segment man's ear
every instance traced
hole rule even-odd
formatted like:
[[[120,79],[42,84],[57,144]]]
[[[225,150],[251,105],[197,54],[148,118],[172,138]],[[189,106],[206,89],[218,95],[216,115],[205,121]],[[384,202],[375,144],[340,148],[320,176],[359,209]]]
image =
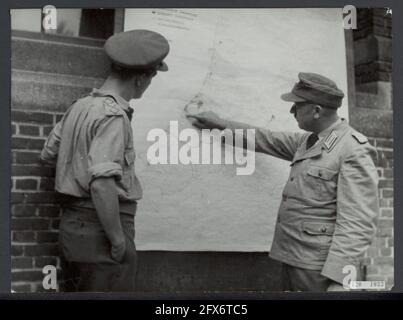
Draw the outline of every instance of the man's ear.
[[[320,107],[322,106],[316,105],[314,107],[314,112],[320,114],[322,109],[324,108]]]
[[[138,76],[135,76],[133,80],[134,80],[134,85],[138,88],[140,88],[142,84],[142,78]]]
[[[315,105],[313,109],[314,113],[314,119],[319,119],[321,114],[322,107],[318,105]]]

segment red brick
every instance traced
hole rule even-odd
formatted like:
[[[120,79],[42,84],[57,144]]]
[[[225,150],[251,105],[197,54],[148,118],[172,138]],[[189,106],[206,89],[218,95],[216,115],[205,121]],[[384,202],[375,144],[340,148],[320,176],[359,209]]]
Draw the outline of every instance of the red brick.
[[[53,114],[37,112],[33,112],[16,110],[12,110],[11,113],[11,119],[15,122],[33,123],[40,124],[53,124]]]
[[[384,177],[387,178],[393,178],[393,169],[384,169]]]
[[[24,247],[21,245],[16,245],[12,244],[11,247],[11,256],[22,256],[24,251]]]
[[[11,229],[14,230],[48,230],[50,222],[49,219],[41,218],[12,218],[11,221]]]
[[[58,241],[58,232],[53,231],[40,231],[42,232],[37,232],[37,237],[36,239],[38,243],[53,243]]]
[[[33,259],[28,257],[13,257],[11,260],[11,268],[14,269],[29,269],[33,268]]]
[[[392,188],[394,187],[393,183],[393,179],[380,179],[379,182],[379,188]]]
[[[53,230],[57,230],[59,229],[60,219],[52,219],[51,225],[51,229]]]
[[[57,267],[58,263],[58,259],[55,257],[35,257],[34,260],[34,264],[35,268],[42,268],[48,265],[51,265]]]
[[[42,150],[43,146],[44,146],[45,140],[41,138],[35,138],[37,139],[32,138],[12,137],[11,142],[11,148],[14,149],[23,149],[38,150]]]
[[[366,257],[362,259],[362,261],[363,265],[367,266],[372,264],[372,258],[370,257]]]
[[[373,257],[378,255],[378,249],[376,247],[370,246],[372,247],[368,248],[367,252],[368,256]]]
[[[12,215],[15,217],[30,217],[35,216],[37,207],[36,206],[28,205],[13,205],[12,208]]]
[[[367,267],[366,265],[366,270],[367,274],[377,274],[380,268],[378,267],[380,266],[372,265],[368,265]]]
[[[379,206],[382,207],[389,207],[389,200],[387,199],[381,199],[383,198],[379,199]]]
[[[28,271],[13,271],[12,274],[12,281],[16,282],[19,281],[36,281],[43,280],[44,275],[41,270],[32,270]]]
[[[382,189],[382,197],[385,198],[393,198],[394,194],[393,189]]]
[[[388,275],[393,274],[394,270],[394,266],[393,265],[389,265],[385,264],[386,265],[382,265],[380,266],[381,272],[381,274],[386,275]]]
[[[12,176],[37,176],[54,177],[55,175],[55,168],[53,167],[43,165],[39,166],[35,165],[13,165],[11,169],[11,172]]]
[[[380,237],[391,237],[393,234],[393,228],[388,227],[384,228],[385,227],[379,227],[377,230],[377,236]]]
[[[12,135],[15,135],[16,133],[16,126],[17,125],[13,124],[11,126],[11,131]]]
[[[389,159],[393,159],[393,151],[391,150],[381,150],[383,151],[378,151],[378,156],[385,157],[383,158]]]
[[[55,182],[54,178],[41,178],[40,183],[40,190],[45,191],[54,191],[55,189]]]
[[[385,217],[392,218],[393,216],[393,209],[386,209],[382,208],[381,211],[381,217]]]
[[[44,126],[43,129],[43,136],[48,137],[52,130],[53,130],[53,126]]]
[[[12,241],[15,242],[23,242],[21,243],[34,242],[35,240],[35,235],[33,231],[12,231]]]
[[[19,293],[28,293],[32,292],[31,289],[31,285],[29,284],[12,284],[12,286],[11,287],[14,292]]]
[[[388,227],[392,228],[394,226],[393,219],[390,219],[382,218],[378,220],[378,222],[377,226],[383,228],[388,228]]]
[[[24,125],[20,124],[19,127],[19,134],[22,135],[34,136],[38,136],[40,135],[40,131],[38,126]]]
[[[388,159],[381,154],[378,154],[378,156],[377,160],[376,165],[383,168],[388,168],[389,166],[389,159]]]
[[[58,244],[54,244],[42,243],[43,244],[25,245],[24,248],[25,252],[25,256],[33,257],[42,256],[58,256],[59,254]]]
[[[38,186],[38,181],[34,179],[17,179],[15,183],[15,188],[18,190],[37,190]]]
[[[381,275],[367,275],[366,278],[367,281],[386,281],[386,280],[385,276]]]
[[[393,140],[385,139],[376,139],[376,146],[379,147],[384,148],[388,148],[393,149]]]
[[[374,259],[374,263],[375,265],[380,264],[386,264],[393,265],[394,263],[394,258],[392,257],[387,257],[382,256],[378,257],[375,257]]]
[[[62,118],[64,114],[57,114],[56,113],[55,118],[56,123],[60,121]]]
[[[40,206],[38,211],[38,215],[42,217],[59,217],[60,215],[60,206],[56,206],[58,205],[54,206]]]
[[[392,256],[393,252],[392,248],[381,248],[380,250],[381,256],[385,256],[387,257]]]
[[[395,239],[392,238],[388,239],[388,244],[387,242],[388,247],[394,247],[394,240]]]
[[[15,151],[14,151],[13,152],[13,163],[18,164],[34,164],[41,165],[40,162],[40,153],[38,152]]]
[[[377,247],[378,248],[382,247],[386,247],[388,242],[388,238],[386,237],[376,237],[373,242],[373,245]]]
[[[42,192],[30,193],[16,192],[12,192],[11,195],[11,203],[19,203],[17,204],[24,203],[58,203],[63,202],[63,196],[55,192]]]

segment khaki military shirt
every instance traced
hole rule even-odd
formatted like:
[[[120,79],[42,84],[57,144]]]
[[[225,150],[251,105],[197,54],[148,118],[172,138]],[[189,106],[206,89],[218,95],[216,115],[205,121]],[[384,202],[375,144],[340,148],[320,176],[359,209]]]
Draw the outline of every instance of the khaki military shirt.
[[[283,192],[270,256],[275,259],[294,266],[314,270],[321,270],[323,275],[341,284],[347,274],[343,273],[343,268],[349,265],[355,267],[358,275],[360,271],[360,261],[374,236],[375,230],[374,222],[379,213],[378,194],[378,176],[374,161],[377,152],[369,143],[367,138],[352,128],[343,120],[320,135],[320,139],[314,146],[307,150],[305,146],[310,133],[273,132],[259,128],[256,132],[256,151],[272,155],[291,162],[291,171]]]
[[[134,203],[142,197],[142,189],[134,170],[135,152],[133,145],[133,135],[130,121],[125,111],[129,109],[129,104],[121,97],[115,94],[94,89],[90,95],[76,101],[68,110],[61,120],[54,128],[48,138],[42,151],[41,158],[47,162],[56,162],[56,170],[55,189],[61,193],[78,198],[79,202],[84,206],[91,205],[90,196],[90,185],[93,180],[102,177],[114,177],[116,181],[116,187],[120,204],[120,211],[134,214],[132,210],[133,206],[127,204]]]

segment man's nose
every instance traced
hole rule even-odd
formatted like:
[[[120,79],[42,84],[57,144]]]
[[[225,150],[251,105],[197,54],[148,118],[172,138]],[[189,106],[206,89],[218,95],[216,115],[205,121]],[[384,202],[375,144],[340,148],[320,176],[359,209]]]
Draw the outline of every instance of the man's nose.
[[[295,117],[296,113],[296,108],[295,104],[291,107],[290,112],[290,113],[294,114]]]

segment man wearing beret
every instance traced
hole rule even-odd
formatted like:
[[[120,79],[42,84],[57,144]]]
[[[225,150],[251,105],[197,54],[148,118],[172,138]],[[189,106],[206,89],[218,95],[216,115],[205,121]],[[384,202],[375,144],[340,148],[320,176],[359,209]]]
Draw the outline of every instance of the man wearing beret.
[[[225,120],[210,111],[188,116],[193,120],[193,124],[199,128],[238,129],[255,129],[255,151],[265,153],[289,161],[291,166],[290,174],[282,195],[270,257],[283,263],[281,276],[284,291],[332,291],[348,289],[343,284],[346,276],[353,280],[360,280],[360,262],[374,235],[375,228],[374,223],[379,211],[378,204],[378,178],[374,160],[377,152],[369,143],[367,138],[349,126],[345,120],[338,117],[337,110],[341,105],[344,94],[332,80],[318,74],[310,73],[299,73],[299,80],[290,93],[282,94],[282,99],[293,103],[290,111],[294,116],[299,126],[307,133],[275,132],[241,123]]]
[[[160,71],[167,71],[167,66],[163,61],[169,51],[168,41],[160,34],[146,30],[134,30],[113,35],[105,42],[105,50],[112,63],[111,71],[101,88],[93,90],[89,95],[78,100],[70,107],[48,137],[41,154],[42,161],[56,164],[55,190],[65,196],[66,200],[60,224],[59,239],[63,282],[61,286],[61,291],[134,291],[137,258],[134,240],[134,217],[136,213],[137,202],[142,196],[142,189],[134,171],[135,152],[133,148],[133,135],[131,121],[133,111],[128,101],[132,99],[139,99],[149,86],[153,77]]]

